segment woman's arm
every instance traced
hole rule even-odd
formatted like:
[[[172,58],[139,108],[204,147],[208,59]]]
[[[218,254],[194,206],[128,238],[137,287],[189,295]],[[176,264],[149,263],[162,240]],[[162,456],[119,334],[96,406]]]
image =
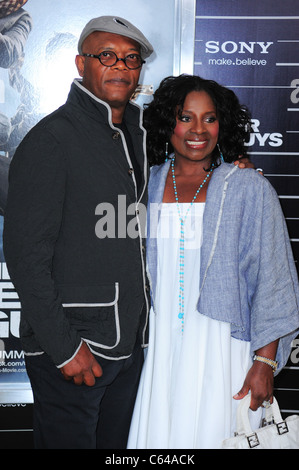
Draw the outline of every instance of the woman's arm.
[[[274,370],[269,364],[254,359],[253,366],[249,369],[243,385],[241,389],[233,398],[237,400],[241,399],[251,391],[251,402],[250,407],[254,412],[258,407],[262,406],[263,401],[273,401]],[[269,344],[257,350],[256,355],[269,359],[273,361],[275,360],[279,340],[275,340]]]

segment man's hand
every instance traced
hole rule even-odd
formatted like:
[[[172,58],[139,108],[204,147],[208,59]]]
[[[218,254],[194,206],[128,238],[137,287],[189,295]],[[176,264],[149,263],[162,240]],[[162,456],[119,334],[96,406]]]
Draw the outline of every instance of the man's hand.
[[[246,168],[250,168],[255,169],[255,168],[254,164],[250,161],[250,159],[246,157],[242,157],[240,156],[238,160],[234,161],[234,164],[240,166],[238,167],[242,169]]]
[[[101,377],[103,372],[101,367],[94,357],[90,350],[84,341],[78,352],[74,358],[67,364],[60,369],[63,375],[66,380],[73,380],[76,385],[80,385],[84,383],[88,386],[94,386],[96,377]]]

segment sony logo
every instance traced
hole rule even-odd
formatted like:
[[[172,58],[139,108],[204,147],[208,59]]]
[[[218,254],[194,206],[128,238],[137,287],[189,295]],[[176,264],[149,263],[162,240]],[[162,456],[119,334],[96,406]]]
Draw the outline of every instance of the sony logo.
[[[226,41],[222,43],[218,41],[209,41],[205,43],[206,48],[204,52],[214,54],[220,51],[227,54],[239,53],[240,54],[250,53],[252,54],[256,52],[263,54],[269,54],[268,48],[274,43],[272,42],[248,42],[239,41],[238,43],[233,41]]]

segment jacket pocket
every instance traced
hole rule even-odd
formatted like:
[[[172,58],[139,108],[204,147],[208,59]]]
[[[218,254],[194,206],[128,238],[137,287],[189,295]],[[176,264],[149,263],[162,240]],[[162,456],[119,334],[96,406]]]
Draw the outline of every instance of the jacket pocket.
[[[59,290],[62,298],[62,304],[65,314],[69,320],[71,325],[78,331],[84,341],[96,347],[109,350],[114,348],[120,343],[120,329],[118,303],[119,297],[119,285],[117,282],[113,285],[88,286],[66,285],[59,286]]]

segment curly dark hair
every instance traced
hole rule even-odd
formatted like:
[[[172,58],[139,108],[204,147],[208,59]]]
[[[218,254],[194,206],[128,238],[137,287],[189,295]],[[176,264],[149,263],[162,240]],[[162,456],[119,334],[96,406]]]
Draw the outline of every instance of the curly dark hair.
[[[241,155],[246,157],[247,151],[244,142],[249,139],[249,135],[251,130],[250,115],[246,106],[240,104],[238,99],[234,92],[212,80],[207,80],[197,76],[183,74],[176,77],[173,76],[167,77],[162,81],[154,94],[153,101],[145,106],[144,117],[144,126],[147,131],[147,152],[150,165],[162,164],[165,160],[165,153],[166,143],[168,143],[169,155],[173,150],[170,140],[176,125],[176,120],[178,109],[183,111],[183,106],[187,95],[193,91],[204,91],[209,94],[216,108],[216,111],[219,122],[219,135],[218,142],[224,158],[225,162],[233,162]],[[212,162],[216,165],[219,158],[219,152],[216,147],[212,155]]]

